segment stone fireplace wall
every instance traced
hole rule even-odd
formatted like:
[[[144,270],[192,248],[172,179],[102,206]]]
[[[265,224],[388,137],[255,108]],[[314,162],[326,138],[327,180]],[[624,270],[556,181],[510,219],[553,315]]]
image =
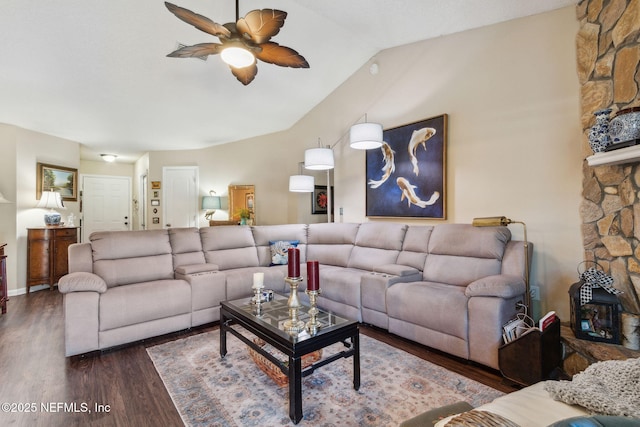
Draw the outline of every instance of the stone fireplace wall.
[[[583,132],[582,154],[585,158],[593,154],[588,142],[588,131],[595,121],[593,112],[605,108],[612,108],[612,118],[618,110],[640,106],[640,0],[581,0],[577,6],[577,17],[580,23],[580,28],[577,38],[577,70],[581,87],[581,116]],[[640,313],[640,207],[640,163],[636,162],[622,165],[590,167],[585,159],[583,164],[583,199],[581,209],[582,227],[585,261],[595,261],[615,278],[615,287],[625,292],[619,296],[624,310],[630,313]]]

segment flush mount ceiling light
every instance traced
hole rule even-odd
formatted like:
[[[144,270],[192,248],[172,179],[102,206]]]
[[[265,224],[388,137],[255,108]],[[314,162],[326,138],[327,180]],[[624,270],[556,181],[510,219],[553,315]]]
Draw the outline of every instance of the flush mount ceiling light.
[[[118,156],[114,154],[100,154],[100,155],[104,161],[109,162],[114,162],[115,160]]]
[[[166,56],[179,58],[198,57],[220,54],[223,61],[230,66],[232,74],[245,86],[252,82],[257,74],[257,68],[256,59],[279,66],[297,68],[309,68],[308,61],[296,51],[269,40],[275,36],[283,25],[288,13],[273,9],[252,10],[240,19],[238,0],[236,0],[236,22],[221,24],[214,22],[208,18],[181,7],[165,2],[166,6],[170,12],[183,21],[208,34],[218,37],[221,43],[204,43],[183,47]]]

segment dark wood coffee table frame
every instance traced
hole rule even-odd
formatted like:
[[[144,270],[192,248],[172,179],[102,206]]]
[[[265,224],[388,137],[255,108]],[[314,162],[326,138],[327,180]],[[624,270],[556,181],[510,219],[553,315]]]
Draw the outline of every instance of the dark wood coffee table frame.
[[[321,328],[318,333],[312,336],[305,332],[298,335],[288,333],[267,322],[262,321],[259,317],[247,310],[249,298],[239,300],[222,302],[221,306],[220,331],[220,354],[223,359],[227,353],[227,348],[226,344],[227,332],[231,333],[247,345],[268,359],[288,377],[289,383],[289,417],[296,424],[303,418],[302,403],[302,378],[311,374],[319,368],[341,358],[353,357],[353,381],[354,389],[358,390],[360,386],[359,329],[358,322],[344,319],[330,314],[333,318],[341,319],[341,323]],[[347,349],[329,356],[309,366],[302,370],[302,356],[341,341]],[[282,362],[236,330],[231,328],[231,324],[237,324],[283,353],[288,357],[288,365]],[[268,310],[269,303],[263,303],[264,310]],[[306,311],[309,307],[303,307],[301,311]]]

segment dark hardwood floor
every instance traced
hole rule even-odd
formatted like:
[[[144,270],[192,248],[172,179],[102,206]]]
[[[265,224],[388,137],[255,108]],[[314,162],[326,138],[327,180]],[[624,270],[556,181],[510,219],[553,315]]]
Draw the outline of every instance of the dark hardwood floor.
[[[0,415],[0,426],[179,426],[184,425],[146,352],[147,347],[191,335],[217,329],[217,325],[203,327],[148,340],[101,353],[65,358],[62,297],[57,288],[9,298],[7,314],[0,316],[0,401],[2,408]],[[503,380],[498,372],[445,355],[374,328],[363,326],[361,332],[475,380],[505,392],[515,391],[515,386]]]

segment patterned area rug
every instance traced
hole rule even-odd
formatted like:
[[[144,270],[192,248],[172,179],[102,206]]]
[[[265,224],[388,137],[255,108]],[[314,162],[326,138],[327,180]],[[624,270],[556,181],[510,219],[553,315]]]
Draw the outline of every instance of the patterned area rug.
[[[361,335],[361,386],[359,391],[353,390],[352,359],[340,359],[321,368],[303,379],[302,391],[304,417],[298,426],[394,426],[424,411],[464,400],[476,407],[504,394],[471,380],[364,335]],[[288,416],[288,386],[280,387],[269,377],[260,370],[248,354],[248,346],[229,334],[227,340],[228,355],[222,360],[219,354],[219,331],[213,331],[149,348],[148,352],[186,426],[293,426]],[[324,355],[335,353],[344,347],[340,343],[324,349]]]

